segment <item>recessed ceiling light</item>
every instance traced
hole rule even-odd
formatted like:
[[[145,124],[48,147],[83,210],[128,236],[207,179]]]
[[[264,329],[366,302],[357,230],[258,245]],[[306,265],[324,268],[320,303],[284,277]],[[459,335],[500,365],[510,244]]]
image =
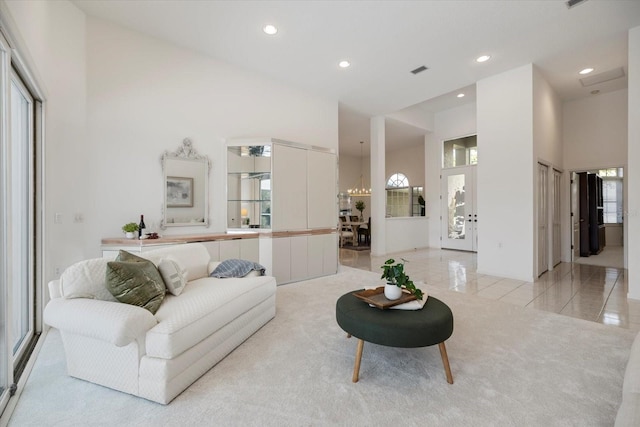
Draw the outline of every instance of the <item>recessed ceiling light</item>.
[[[345,60],[343,60],[338,63],[339,67],[343,68],[347,68],[351,65],[349,61]]]
[[[464,93],[460,93],[456,96],[459,98],[463,98],[465,95]]]
[[[486,55],[482,55],[475,60],[480,63],[488,61],[491,57],[492,56]]]
[[[263,30],[266,34],[271,35],[275,35],[278,31],[277,27],[271,24],[270,24],[263,26]]]
[[[592,68],[586,68],[582,70],[579,73],[579,74],[584,75],[588,74],[594,71],[594,69]]]

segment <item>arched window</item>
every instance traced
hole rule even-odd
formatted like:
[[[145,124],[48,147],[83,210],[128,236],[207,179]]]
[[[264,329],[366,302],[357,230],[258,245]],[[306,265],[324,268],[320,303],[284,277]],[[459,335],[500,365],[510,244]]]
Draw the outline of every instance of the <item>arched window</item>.
[[[410,216],[410,202],[409,179],[403,174],[398,172],[391,175],[387,181],[386,186],[386,217],[401,217]]]
[[[387,189],[394,188],[405,188],[409,187],[409,183],[408,179],[404,174],[400,173],[394,173],[387,181],[386,187]]]

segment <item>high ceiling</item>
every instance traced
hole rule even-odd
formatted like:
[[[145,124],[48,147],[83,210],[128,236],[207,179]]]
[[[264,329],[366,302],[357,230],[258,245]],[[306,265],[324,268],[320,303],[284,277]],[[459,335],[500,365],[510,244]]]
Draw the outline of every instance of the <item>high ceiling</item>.
[[[627,71],[627,30],[640,25],[640,0],[589,0],[571,8],[567,7],[564,0],[506,1],[304,1],[108,0],[74,0],[75,4],[88,14],[205,54],[312,93],[340,102],[340,150],[359,156],[360,146],[358,132],[368,134],[368,116],[387,115],[409,107],[429,111],[440,111],[470,100],[469,96],[458,100],[454,95],[462,88],[472,88],[478,80],[529,63],[535,64],[564,101],[591,95],[591,91],[598,89],[601,93],[627,87],[626,77],[588,87],[581,86],[578,72],[586,67],[595,68],[593,75],[621,67]],[[349,129],[345,122],[361,122],[363,117],[367,123],[365,130]],[[269,37],[261,29],[268,23],[276,25],[279,32]],[[491,55],[491,60],[478,64],[474,59],[483,54]],[[427,71],[414,75],[410,71],[422,65],[429,67]],[[347,59],[352,65],[345,69],[338,68],[338,62]]]

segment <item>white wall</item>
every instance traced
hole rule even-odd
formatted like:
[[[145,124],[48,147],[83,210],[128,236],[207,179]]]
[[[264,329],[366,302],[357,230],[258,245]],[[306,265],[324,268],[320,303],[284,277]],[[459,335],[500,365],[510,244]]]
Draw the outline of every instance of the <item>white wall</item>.
[[[554,90],[535,66],[533,72],[533,157],[534,187],[532,191],[534,196],[534,212],[536,236],[534,240],[533,259],[536,275],[541,269],[537,268],[538,256],[538,233],[543,232],[537,227],[538,219],[538,208],[541,202],[538,197],[537,166],[538,162],[548,166],[547,181],[547,196],[548,207],[546,220],[548,225],[546,229],[547,239],[547,263],[548,269],[553,269],[553,199],[554,179],[553,168],[562,171],[563,158],[562,145],[562,102]],[[561,187],[560,200],[566,199],[569,193],[568,188]],[[568,228],[564,231],[560,230],[560,238],[569,236]]]
[[[557,168],[561,168],[563,163],[562,126],[562,102],[552,87],[545,79],[536,67],[533,68],[533,128],[534,158],[550,164]]]
[[[477,196],[479,223],[478,246],[478,273],[531,281],[534,277],[533,267],[534,231],[533,215],[534,199],[531,192],[534,187],[533,174],[533,66],[529,64],[479,81],[477,85],[477,127],[479,160],[477,170]]]
[[[176,150],[186,136],[191,138],[195,149],[211,158],[213,164],[210,181],[210,215],[212,226],[207,229],[192,227],[167,229],[165,234],[225,231],[226,195],[224,169],[226,155],[223,143],[224,138],[257,137],[273,137],[334,149],[338,148],[338,102],[309,95],[191,51],[86,16],[69,1],[7,1],[7,8],[26,48],[25,56],[33,60],[34,71],[45,91],[46,133],[46,275],[45,280],[52,279],[55,266],[63,269],[79,259],[99,256],[100,239],[121,236],[121,226],[144,215],[148,228],[157,227],[160,221],[163,189],[160,155],[166,150]],[[54,213],[62,213],[62,224],[53,224]],[[76,214],[83,215],[84,223],[72,222]]]
[[[89,160],[85,125],[86,97],[86,72],[85,15],[72,4],[66,1],[44,1],[5,1],[8,18],[16,27],[10,29],[20,42],[19,51],[30,63],[33,72],[44,91],[45,129],[45,239],[45,282],[54,278],[55,267],[62,268],[87,256],[84,245],[86,237],[86,223],[74,222],[75,213],[87,213],[87,207],[98,196],[90,187],[87,178],[93,166]],[[61,214],[61,223],[53,223],[55,213]]]
[[[385,179],[387,179],[393,174],[399,172],[403,173],[408,178],[410,186],[424,186],[425,178],[424,144],[414,146],[396,150],[386,150],[386,160],[385,164],[386,174]],[[387,147],[392,146],[393,141],[386,140]]]
[[[210,186],[210,228],[168,228],[163,234],[177,234],[225,231],[226,194],[224,173],[226,154],[223,138],[272,137],[334,149],[338,149],[338,102],[308,95],[213,59],[93,18],[87,18],[88,125],[92,164],[91,189],[96,196],[87,216],[90,227],[86,244],[88,252],[97,255],[101,237],[118,236],[122,224],[145,214],[146,225],[150,228],[159,225],[162,199],[162,176],[159,158],[163,151],[177,149],[184,137],[190,137],[196,150],[212,159]]]
[[[408,251],[416,249],[426,248],[428,240],[428,220],[424,217],[404,217],[400,218],[385,218],[386,240],[386,254],[391,254],[404,251]]]
[[[567,170],[587,170],[610,167],[619,167],[627,163],[627,143],[628,103],[627,89],[596,95],[563,103],[563,152],[564,165]]]
[[[628,191],[628,211],[626,217],[625,227],[628,238],[626,243],[628,259],[628,284],[629,288],[628,297],[640,300],[640,268],[637,261],[640,257],[640,196],[640,148],[640,27],[636,27],[629,31],[629,53],[628,58],[629,62],[628,75],[629,79],[628,94],[628,167],[625,171]]]
[[[570,184],[570,172],[590,170],[613,167],[625,167],[623,200],[626,212],[628,180],[627,161],[628,146],[627,142],[628,134],[628,91],[625,89],[613,92],[600,94],[563,103],[563,160],[565,173],[563,177],[563,189],[567,190],[567,196],[563,198],[563,251],[563,261],[571,261],[571,253],[570,196],[568,191]],[[628,231],[625,226],[622,230],[626,236]],[[625,254],[627,249],[625,244]]]
[[[425,187],[426,216],[428,217],[428,223],[429,247],[441,248],[441,226],[440,175],[442,164],[443,141],[470,135],[477,133],[476,120],[476,103],[470,103],[438,113],[434,116],[434,131],[426,136]],[[483,153],[479,151],[479,161],[482,161]]]

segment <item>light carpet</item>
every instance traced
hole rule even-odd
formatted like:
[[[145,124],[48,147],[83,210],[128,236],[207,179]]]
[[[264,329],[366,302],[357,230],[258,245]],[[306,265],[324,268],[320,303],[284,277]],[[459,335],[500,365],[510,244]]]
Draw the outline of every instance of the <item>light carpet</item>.
[[[335,321],[335,300],[345,292],[378,283],[379,274],[342,267],[338,275],[277,287],[277,316],[169,404],[165,406],[66,376],[61,339],[56,329],[50,331],[9,424],[13,426],[202,426],[216,425],[261,426],[370,425],[485,426],[612,426],[621,398],[623,375],[634,333],[630,331],[469,295],[425,286],[427,292],[448,304],[454,313],[454,333],[446,343],[454,379],[454,385],[447,384],[438,347],[400,349],[365,343],[359,383],[351,382],[357,339],[348,339]]]
[[[587,257],[580,257],[574,260],[575,263],[600,266],[605,267],[610,267],[624,269],[624,248],[621,246],[605,246],[602,251],[598,254]]]

